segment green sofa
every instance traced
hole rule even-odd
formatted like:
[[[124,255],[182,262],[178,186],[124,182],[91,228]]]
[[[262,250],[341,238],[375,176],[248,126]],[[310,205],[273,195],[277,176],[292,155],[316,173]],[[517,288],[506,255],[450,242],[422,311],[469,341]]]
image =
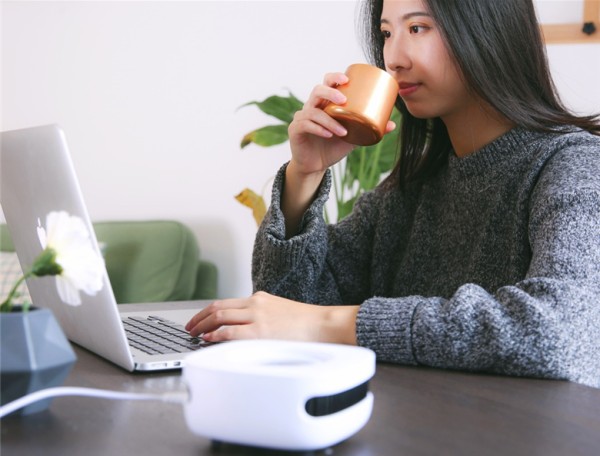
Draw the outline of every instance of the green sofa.
[[[179,222],[170,220],[158,220],[154,221],[114,221],[93,223],[97,238],[104,256],[108,274],[117,303],[174,301],[196,299],[214,299],[217,294],[217,268],[213,263],[200,259],[199,247],[195,236],[187,226]],[[13,252],[14,248],[6,225],[0,225],[0,251]]]

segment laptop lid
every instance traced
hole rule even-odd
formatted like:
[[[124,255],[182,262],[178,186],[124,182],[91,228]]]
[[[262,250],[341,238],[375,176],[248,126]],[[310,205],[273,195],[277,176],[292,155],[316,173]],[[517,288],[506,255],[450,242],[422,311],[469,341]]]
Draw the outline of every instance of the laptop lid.
[[[96,237],[82,195],[63,131],[56,124],[38,127],[2,132],[0,147],[0,202],[22,269],[29,267],[42,250],[37,231],[38,226],[45,226],[47,214],[53,211],[63,211],[81,218],[88,229],[94,249],[100,254]],[[158,368],[171,368],[185,356],[180,354],[150,355],[129,347],[115,298],[105,268],[103,268],[102,287],[98,293],[92,296],[81,292],[81,305],[73,306],[63,303],[58,293],[54,277],[32,278],[27,284],[34,305],[51,309],[68,338],[72,341],[130,371],[137,369],[152,370],[154,365]]]

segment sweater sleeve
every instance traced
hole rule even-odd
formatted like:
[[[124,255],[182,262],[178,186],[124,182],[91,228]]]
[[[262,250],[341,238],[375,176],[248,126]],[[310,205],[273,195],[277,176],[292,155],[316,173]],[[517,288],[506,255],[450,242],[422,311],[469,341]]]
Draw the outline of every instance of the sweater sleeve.
[[[304,215],[300,223],[298,234],[289,239],[285,239],[285,224],[280,204],[285,175],[286,164],[278,172],[274,181],[271,205],[257,233],[254,248],[252,266],[253,287],[255,291],[264,291],[301,302],[326,305],[360,304],[370,294],[370,283],[365,278],[365,265],[369,265],[371,256],[374,217],[369,214],[377,209],[362,197],[353,213],[341,222],[334,225],[326,225],[323,214],[325,202],[328,198],[332,180],[330,170],[326,173],[314,201]]]
[[[491,293],[474,284],[464,284],[449,298],[412,296],[396,298],[371,297],[362,304],[357,321],[357,337],[359,344],[372,348],[381,360],[407,364],[422,364],[437,367],[569,380],[600,387],[600,177],[598,148],[591,148],[557,154],[547,165],[541,175],[530,200],[529,238],[532,258],[526,277],[518,283],[506,285]]]
[[[325,261],[324,253],[327,247],[327,236],[325,224],[322,214],[331,184],[331,178],[329,170],[325,175],[314,201],[302,218],[298,234],[289,239],[285,239],[285,222],[281,207],[281,200],[287,163],[277,173],[273,184],[271,204],[256,236],[252,260],[252,274],[254,291],[264,291],[280,296],[308,303],[316,303],[320,300],[316,295],[315,282],[330,280],[322,277]],[[327,299],[337,302],[339,298],[331,287],[327,287],[330,291]]]

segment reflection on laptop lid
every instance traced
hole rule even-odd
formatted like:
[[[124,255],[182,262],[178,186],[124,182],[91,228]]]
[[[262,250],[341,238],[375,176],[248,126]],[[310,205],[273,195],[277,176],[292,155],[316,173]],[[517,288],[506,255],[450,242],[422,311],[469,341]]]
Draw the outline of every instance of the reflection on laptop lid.
[[[47,214],[54,211],[65,211],[82,219],[89,232],[94,250],[100,254],[93,227],[88,214],[62,130],[56,124],[0,133],[0,202],[20,262],[23,267],[30,266],[42,250],[38,235],[37,228],[45,223]],[[43,277],[28,281],[28,288],[34,305],[51,309],[68,338],[72,341],[130,371],[168,369],[181,367],[185,353],[202,345],[200,340],[191,338],[179,326],[160,318],[142,318],[137,311],[132,319],[127,319],[127,328],[137,332],[137,336],[126,335],[122,318],[128,314],[118,307],[105,269],[103,269],[103,285],[99,292],[92,296],[81,292],[82,305],[70,306],[62,302],[52,277]],[[150,334],[164,328],[176,342],[149,342]],[[152,327],[150,331],[139,327],[147,323]]]

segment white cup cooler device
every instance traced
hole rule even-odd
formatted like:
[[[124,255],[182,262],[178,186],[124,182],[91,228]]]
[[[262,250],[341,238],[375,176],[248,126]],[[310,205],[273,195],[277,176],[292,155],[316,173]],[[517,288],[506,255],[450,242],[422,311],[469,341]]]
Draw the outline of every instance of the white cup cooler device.
[[[226,342],[200,350],[185,358],[183,377],[191,396],[184,410],[186,420],[191,432],[215,441],[259,447],[306,451],[327,448],[348,438],[360,430],[369,420],[373,405],[373,395],[368,389],[368,383],[375,373],[375,353],[366,348],[334,344],[264,340]]]

